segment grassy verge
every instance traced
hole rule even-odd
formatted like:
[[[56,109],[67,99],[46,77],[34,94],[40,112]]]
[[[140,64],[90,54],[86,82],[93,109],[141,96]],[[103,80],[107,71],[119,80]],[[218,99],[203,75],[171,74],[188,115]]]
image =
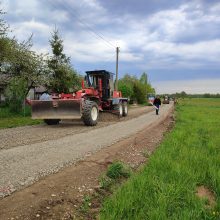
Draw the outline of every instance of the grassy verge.
[[[25,110],[25,115],[24,117],[24,113],[17,114],[13,113],[11,113],[7,107],[0,107],[0,129],[6,128],[10,128],[15,127],[29,125],[33,125],[42,123],[42,120],[35,120],[31,119],[30,112],[30,108],[27,106]]]
[[[99,179],[99,183],[100,187],[96,188],[94,193],[91,194],[91,193],[84,195],[79,211],[79,216],[77,216],[77,219],[97,219],[98,212],[100,208],[100,206],[103,202],[105,198],[106,197],[113,193],[121,184],[124,181],[131,176],[132,171],[130,167],[127,165],[119,161],[115,161],[110,165],[109,165],[106,172],[101,175]]]
[[[220,99],[188,99],[183,101],[176,107],[176,122],[175,129],[165,137],[165,139],[159,148],[151,158],[147,166],[144,167],[141,172],[132,176],[121,188],[114,193],[112,197],[104,202],[100,215],[100,219],[124,219],[128,220],[143,219],[157,220],[174,219],[220,219]],[[214,197],[215,202],[211,207],[208,200],[199,198],[196,194],[199,186],[203,186],[210,190]]]

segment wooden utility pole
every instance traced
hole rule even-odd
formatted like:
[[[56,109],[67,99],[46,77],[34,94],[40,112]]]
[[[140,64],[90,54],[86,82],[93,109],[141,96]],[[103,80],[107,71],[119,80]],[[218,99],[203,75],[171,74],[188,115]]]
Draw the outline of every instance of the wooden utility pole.
[[[119,51],[119,47],[116,47],[116,79],[115,86],[115,90],[118,91],[118,63]]]

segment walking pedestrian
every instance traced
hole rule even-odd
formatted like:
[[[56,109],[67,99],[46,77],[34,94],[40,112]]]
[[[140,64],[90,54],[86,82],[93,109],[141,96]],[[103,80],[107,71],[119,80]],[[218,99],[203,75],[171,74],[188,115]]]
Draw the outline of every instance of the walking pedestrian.
[[[156,106],[156,115],[160,114],[159,113],[159,108],[161,104],[161,101],[159,96],[155,96],[157,97],[154,99],[153,105]]]

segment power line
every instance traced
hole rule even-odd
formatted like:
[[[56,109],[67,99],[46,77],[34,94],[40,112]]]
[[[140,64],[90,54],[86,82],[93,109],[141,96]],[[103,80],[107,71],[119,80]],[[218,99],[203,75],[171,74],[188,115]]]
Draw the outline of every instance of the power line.
[[[80,18],[79,17],[78,13],[71,7],[66,7],[65,3],[64,5],[63,3],[62,5],[58,3],[60,5],[65,9],[67,10],[69,14],[70,14],[74,17],[84,26],[88,28],[87,32],[89,32],[93,33],[96,37],[100,38],[103,42],[110,47],[115,49],[115,46],[110,42],[104,38],[105,37],[100,34],[101,33],[97,33],[97,31],[96,31],[89,25]],[[54,2],[48,1],[56,8],[58,8],[56,3],[55,5]],[[73,10],[75,13],[75,14],[72,12]]]

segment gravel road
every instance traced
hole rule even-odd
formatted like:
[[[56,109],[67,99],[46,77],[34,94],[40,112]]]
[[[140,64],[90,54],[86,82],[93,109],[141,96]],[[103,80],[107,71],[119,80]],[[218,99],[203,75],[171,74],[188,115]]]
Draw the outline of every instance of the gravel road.
[[[13,147],[25,145],[29,145],[35,143],[39,143],[43,141],[52,140],[67,136],[68,135],[72,135],[85,132],[109,125],[118,122],[118,117],[109,113],[100,113],[100,119],[98,125],[94,127],[90,127],[84,126],[83,122],[80,120],[68,121],[64,121],[58,125],[53,126],[49,126],[44,124],[32,126],[26,126],[14,128],[4,129],[0,129],[0,149],[8,149]],[[120,121],[128,120],[150,111],[154,108],[150,107],[142,107],[136,106],[138,107],[133,107],[129,108],[129,115],[120,119]]]
[[[70,126],[74,132],[70,133],[66,136],[59,136],[59,138],[46,140],[45,141],[29,143],[25,145],[19,145],[8,148],[2,149],[0,152],[0,198],[8,195],[14,191],[25,187],[35,182],[41,177],[54,173],[66,166],[70,165],[92,153],[93,153],[104,147],[108,146],[141,130],[145,127],[151,124],[156,120],[167,115],[173,104],[168,105],[163,105],[160,111],[160,115],[156,116],[154,112],[151,111],[138,117],[116,123],[109,123],[108,126],[98,125],[101,126],[94,129],[83,127],[80,133],[76,133],[72,125]],[[49,129],[42,125],[40,126],[34,126],[29,129],[35,129],[31,131],[37,131]],[[55,134],[57,129],[60,131],[59,127],[53,127],[52,130]],[[64,130],[69,129],[65,127]],[[18,134],[16,138],[20,135]]]

